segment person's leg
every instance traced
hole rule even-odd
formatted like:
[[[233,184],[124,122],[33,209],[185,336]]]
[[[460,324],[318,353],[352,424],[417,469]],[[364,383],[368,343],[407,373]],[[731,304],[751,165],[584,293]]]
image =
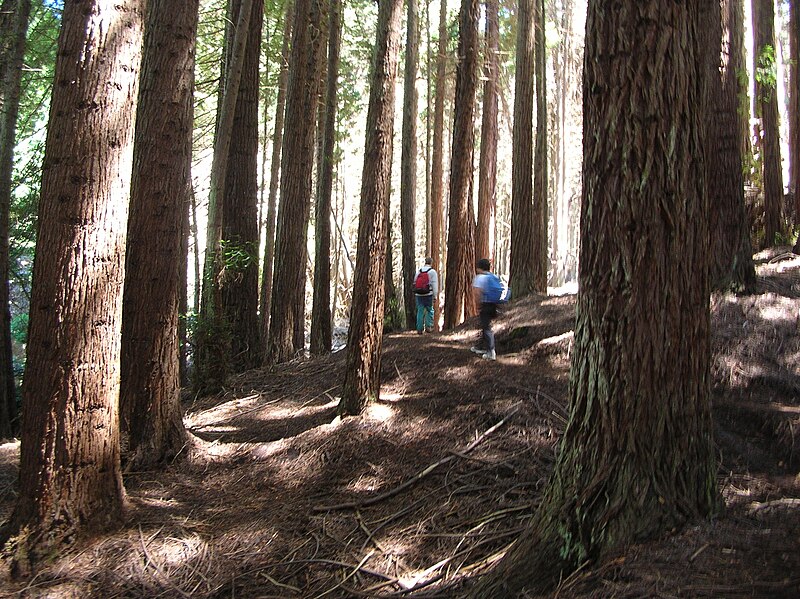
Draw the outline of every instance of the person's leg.
[[[433,296],[428,296],[424,310],[424,327],[427,332],[431,332],[433,329],[433,320],[434,316],[433,301]]]
[[[492,327],[492,320],[496,315],[496,305],[492,304],[482,304],[481,309],[480,316],[482,328],[482,334],[485,345],[486,351],[482,357],[493,360],[496,358],[495,348],[495,339]]]
[[[424,325],[423,321],[424,317],[424,312],[425,308],[419,296],[415,297],[417,311],[416,312],[416,329],[418,334],[422,334]]]

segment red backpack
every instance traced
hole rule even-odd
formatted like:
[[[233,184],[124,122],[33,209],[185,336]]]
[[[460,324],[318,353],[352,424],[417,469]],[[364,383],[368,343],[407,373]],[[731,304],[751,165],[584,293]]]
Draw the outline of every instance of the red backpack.
[[[417,275],[415,279],[414,286],[414,290],[415,294],[420,295],[427,295],[432,292],[432,288],[429,277],[428,273],[430,269],[426,270],[420,270]]]

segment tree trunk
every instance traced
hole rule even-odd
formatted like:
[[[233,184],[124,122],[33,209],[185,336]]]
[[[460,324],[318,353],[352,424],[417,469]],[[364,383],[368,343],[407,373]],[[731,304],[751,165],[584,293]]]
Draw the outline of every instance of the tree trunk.
[[[512,185],[510,282],[515,297],[519,298],[537,291],[536,277],[537,237],[538,223],[534,221],[533,190],[533,140],[534,56],[534,12],[532,3],[539,0],[519,0],[516,48],[516,66],[512,147]]]
[[[222,245],[224,203],[233,127],[249,32],[250,17],[254,0],[240,0],[237,21],[232,44],[226,44],[230,58],[225,61],[226,68],[224,92],[218,111],[217,131],[211,170],[205,255],[203,271],[202,294],[200,320],[197,332],[195,386],[197,392],[213,393],[221,389],[229,373],[231,361],[230,333],[224,323],[221,280],[225,265],[225,258]]]
[[[288,63],[294,11],[292,0],[287,0],[281,55],[281,63],[278,81],[278,92],[276,102],[276,111],[273,138],[267,213],[266,220],[265,243],[260,296],[260,328],[263,350],[267,347],[267,341],[269,337],[270,309],[272,290],[274,251],[275,249],[277,200],[283,137],[286,91],[288,83]]]
[[[447,5],[446,0],[441,0],[440,7],[439,35],[436,70],[434,109],[433,142],[431,172],[430,217],[430,236],[428,240],[429,252],[432,259],[432,266],[440,276],[440,289],[444,281],[444,274],[441,268],[442,260],[442,250],[441,245],[443,234],[444,156],[445,133],[444,126],[444,110],[447,94],[446,88],[447,84],[446,69],[447,59]],[[439,295],[434,300],[434,330],[438,330],[440,309],[439,304]]]
[[[708,116],[706,120],[706,156],[713,157],[706,162],[706,180],[710,211],[710,229],[712,240],[710,259],[710,283],[712,288],[721,290],[731,288],[752,290],[756,282],[744,196],[739,114],[739,97],[743,90],[738,75],[743,67],[741,63],[741,39],[732,34],[742,27],[733,21],[743,18],[734,0],[722,0],[719,6],[716,2],[704,9],[706,50],[708,61]]]
[[[17,574],[45,559],[82,530],[95,530],[117,521],[122,511],[124,492],[120,468],[118,395],[120,378],[120,342],[125,243],[139,67],[141,59],[143,1],[120,0],[113,5],[106,2],[64,3],[42,176],[38,226],[38,240],[33,273],[27,367],[24,385],[19,491],[16,506],[3,536],[19,533],[14,558]]]
[[[497,123],[498,117],[499,23],[499,0],[486,0],[486,54],[484,58],[484,85],[479,170],[478,204],[476,233],[476,258],[494,259],[491,251],[496,204],[497,149],[498,137]]]
[[[363,411],[368,401],[379,398],[384,305],[384,276],[387,240],[386,219],[390,195],[396,68],[398,62],[402,0],[386,0],[379,5],[375,51],[371,70],[372,74],[367,119],[364,166],[362,180],[356,265],[347,349],[346,367],[341,400],[337,410],[340,415],[358,415]]]
[[[259,281],[258,168],[258,133],[259,65],[264,5],[263,0],[253,0],[244,60],[232,128],[232,140],[229,154],[223,206],[223,250],[225,257],[224,274],[221,278],[223,311],[225,327],[230,333],[231,366],[234,372],[241,372],[255,367],[260,363],[262,354],[258,323]]]
[[[584,82],[584,114],[586,129],[595,133],[584,137],[584,179],[579,293],[571,374],[570,414],[553,473],[531,525],[472,596],[476,597],[515,597],[523,587],[537,595],[587,561],[597,560],[614,548],[656,537],[693,519],[713,513],[719,506],[715,483],[716,468],[710,411],[709,289],[706,263],[708,237],[702,142],[704,107],[703,44],[698,1],[667,4],[657,0],[626,3],[625,9],[609,10],[602,0],[589,1]]]
[[[477,0],[462,0],[459,22],[459,41],[455,99],[453,141],[451,159],[450,200],[445,295],[444,328],[452,328],[460,324],[471,309],[472,288],[471,280],[475,270],[474,239],[471,235],[475,225],[470,216],[471,212],[474,144],[473,118],[475,110],[477,81],[479,4]]]
[[[331,212],[333,185],[333,174],[337,110],[338,76],[341,41],[341,0],[332,0],[329,17],[329,34],[325,119],[323,143],[321,154],[316,213],[315,266],[310,348],[312,354],[322,354],[329,353],[332,347],[331,298],[330,290],[331,280]]]
[[[418,95],[416,85],[419,45],[419,33],[418,12],[416,0],[407,0],[408,10],[404,78],[404,90],[401,165],[401,197],[402,283],[406,329],[414,329],[416,325],[416,301],[414,296],[413,281],[416,270],[415,262],[416,252],[415,218],[416,208],[417,124]]]
[[[534,238],[533,243],[532,290],[538,293],[546,294],[549,256],[548,251],[548,173],[547,114],[545,20],[544,0],[532,0],[535,4],[534,15],[535,32],[534,41],[537,119],[535,139],[533,201],[533,226]]]
[[[147,469],[174,457],[184,445],[186,438],[180,403],[180,376],[178,316],[184,221],[191,178],[193,108],[194,52],[199,4],[197,0],[183,2],[178,9],[171,0],[149,0],[136,129],[125,273],[123,309],[120,401],[122,429],[129,433],[129,469]]]
[[[16,392],[12,356],[11,318],[9,302],[9,215],[11,204],[14,155],[24,53],[31,6],[30,0],[5,0],[0,8],[0,31],[2,38],[0,45],[0,440],[11,438],[18,430]]]
[[[780,152],[780,136],[777,91],[777,61],[774,30],[774,8],[772,0],[752,0],[754,43],[754,70],[756,82],[756,117],[761,119],[761,159],[763,178],[764,210],[764,238],[761,247],[768,247],[776,243],[776,236],[782,233],[782,214],[783,194],[782,171]]]
[[[321,16],[319,0],[296,0],[287,95],[279,204],[275,250],[275,270],[270,310],[270,326],[267,353],[267,363],[278,363],[288,361],[295,356],[296,328],[302,325],[299,308],[305,304],[304,289],[306,274],[306,230],[312,190],[311,174],[313,170],[315,119],[309,117],[316,114],[319,84],[318,67],[322,47],[320,31]]]
[[[796,225],[800,223],[800,190],[798,190],[798,179],[800,175],[800,78],[797,73],[800,68],[800,9],[797,2],[790,2],[789,6],[790,70],[789,109],[789,153],[790,157],[789,164],[789,192],[794,196],[794,221]]]

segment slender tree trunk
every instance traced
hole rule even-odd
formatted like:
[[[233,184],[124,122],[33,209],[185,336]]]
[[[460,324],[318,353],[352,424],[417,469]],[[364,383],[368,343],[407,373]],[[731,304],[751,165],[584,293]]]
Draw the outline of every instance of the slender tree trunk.
[[[497,150],[498,136],[497,124],[498,118],[499,38],[499,0],[486,0],[486,54],[484,58],[484,86],[479,171],[478,206],[476,232],[476,258],[494,259],[491,251],[496,205]]]
[[[797,2],[790,2],[789,6],[790,70],[789,109],[789,153],[790,157],[789,164],[789,191],[794,197],[794,224],[800,223],[800,190],[798,190],[798,179],[800,175],[800,77],[797,73],[800,69],[800,9]]]
[[[126,228],[139,68],[141,60],[143,1],[120,0],[113,5],[106,2],[64,3],[40,192],[37,253],[34,262],[26,375],[24,380],[19,492],[16,506],[2,537],[19,533],[13,558],[16,572],[23,574],[84,530],[96,530],[117,521],[123,508],[124,492],[120,467],[118,395],[120,376],[120,340]]]
[[[401,162],[401,192],[402,284],[405,313],[406,328],[413,329],[416,325],[416,301],[414,296],[413,281],[415,270],[416,243],[415,224],[416,201],[417,139],[417,118],[418,96],[416,85],[419,45],[419,26],[416,0],[407,0],[408,13],[404,77],[404,91]]]
[[[332,346],[331,297],[330,293],[331,275],[331,206],[332,202],[335,137],[337,118],[338,73],[341,41],[341,0],[332,0],[330,7],[326,99],[324,132],[316,210],[316,231],[314,285],[310,347],[312,355],[330,353]]]
[[[738,75],[743,67],[740,48],[741,39],[731,34],[735,29],[733,21],[742,15],[736,11],[736,1],[722,0],[720,4],[713,2],[704,12],[706,51],[708,62],[708,117],[706,121],[706,155],[713,158],[706,161],[706,186],[710,207],[710,230],[712,237],[710,260],[710,282],[713,289],[733,288],[752,290],[756,282],[749,232],[749,224],[745,210],[741,150],[742,146],[738,107],[742,86]]]
[[[126,274],[123,305],[120,406],[122,429],[129,433],[129,469],[146,469],[172,458],[180,451],[186,440],[180,403],[179,321],[180,285],[184,224],[191,178],[193,108],[194,54],[199,4],[198,0],[185,1],[178,7],[170,0],[149,0],[138,109],[136,115],[136,132],[125,270]]]
[[[11,203],[14,153],[25,45],[31,7],[30,0],[5,0],[0,7],[0,33],[2,37],[0,44],[0,439],[11,438],[18,429],[15,384],[12,357],[11,318],[9,300],[9,217]]]
[[[547,127],[548,117],[547,112],[545,18],[544,0],[532,0],[534,4],[535,46],[536,111],[537,117],[534,158],[533,214],[534,250],[532,270],[533,276],[533,291],[544,294],[547,292],[548,255],[548,160]]]
[[[260,297],[260,329],[264,350],[267,346],[266,341],[269,337],[270,309],[272,290],[274,252],[275,248],[277,203],[285,114],[285,104],[289,70],[288,65],[292,27],[294,13],[292,0],[287,0],[281,54],[281,64],[278,82],[278,92],[276,102],[276,112],[273,139],[265,236],[265,250],[262,269],[262,277]]]
[[[523,588],[537,595],[587,561],[595,561],[616,547],[648,539],[715,511],[719,505],[715,482],[716,466],[711,431],[709,375],[709,289],[706,263],[708,236],[703,161],[704,67],[699,1],[665,4],[659,0],[644,0],[626,4],[627,10],[609,10],[603,0],[589,0],[584,83],[584,114],[586,130],[595,133],[584,137],[584,179],[579,293],[571,374],[570,414],[552,475],[530,527],[509,550],[494,572],[473,591],[473,597],[516,597]]]
[[[512,186],[510,283],[517,298],[537,291],[536,267],[538,223],[534,222],[533,189],[533,111],[535,62],[534,57],[534,12],[532,3],[539,0],[520,0],[517,19],[518,25],[516,45],[517,50],[512,144]]]
[[[342,396],[338,409],[339,415],[358,415],[363,411],[368,401],[379,398],[382,342],[382,326],[384,311],[384,278],[387,241],[386,220],[390,195],[396,68],[398,62],[402,0],[386,0],[379,5],[375,51],[372,66],[372,77],[367,119],[364,169],[363,167],[356,267],[347,349],[346,368]]]
[[[752,0],[754,42],[754,63],[753,68],[756,75],[756,116],[761,119],[761,149],[763,180],[765,236],[762,243],[763,248],[776,244],[776,235],[782,232],[782,214],[783,194],[782,171],[780,152],[780,136],[777,91],[776,50],[774,30],[774,8],[772,0]]]
[[[478,50],[478,28],[479,0],[463,0],[459,20],[459,39],[454,118],[453,142],[451,156],[450,200],[447,257],[447,278],[445,286],[444,328],[452,328],[463,322],[464,317],[470,314],[472,307],[472,276],[475,271],[474,222],[471,217],[474,141],[473,121],[476,101]]]
[[[281,203],[278,211],[275,256],[275,264],[281,266],[274,271],[270,313],[270,327],[267,351],[267,363],[278,363],[288,361],[295,356],[297,338],[296,331],[301,325],[301,310],[305,303],[304,290],[306,275],[306,231],[312,191],[311,175],[314,163],[314,143],[315,119],[309,117],[316,114],[319,84],[318,67],[322,48],[320,0],[296,0],[287,97],[280,190]]]
[[[442,267],[442,252],[441,243],[443,236],[444,156],[445,133],[444,122],[444,111],[447,95],[447,80],[446,76],[447,54],[447,5],[446,0],[441,0],[440,7],[439,34],[436,68],[432,159],[431,170],[430,223],[430,236],[428,240],[432,262],[432,266],[440,276],[440,289],[445,279]],[[434,329],[438,330],[440,318],[439,295],[434,300]]]
[[[224,196],[237,100],[243,70],[251,13],[254,0],[240,0],[237,22],[232,44],[227,45],[230,49],[230,58],[227,62],[224,92],[218,113],[217,131],[212,162],[205,255],[203,273],[200,323],[197,334],[195,385],[197,392],[213,393],[221,388],[230,371],[230,331],[226,330],[222,312],[223,308],[221,282],[225,259],[222,246],[223,230]]]

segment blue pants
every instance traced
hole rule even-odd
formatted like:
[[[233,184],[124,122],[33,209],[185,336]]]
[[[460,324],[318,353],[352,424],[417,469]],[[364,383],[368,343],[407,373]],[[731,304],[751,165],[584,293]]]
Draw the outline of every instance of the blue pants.
[[[492,321],[497,315],[497,305],[492,303],[482,303],[480,307],[479,315],[482,332],[481,343],[486,351],[495,350],[495,339],[492,327]]]
[[[417,311],[416,326],[417,332],[421,333],[425,329],[432,330],[433,326],[433,295],[416,295],[416,301]]]

